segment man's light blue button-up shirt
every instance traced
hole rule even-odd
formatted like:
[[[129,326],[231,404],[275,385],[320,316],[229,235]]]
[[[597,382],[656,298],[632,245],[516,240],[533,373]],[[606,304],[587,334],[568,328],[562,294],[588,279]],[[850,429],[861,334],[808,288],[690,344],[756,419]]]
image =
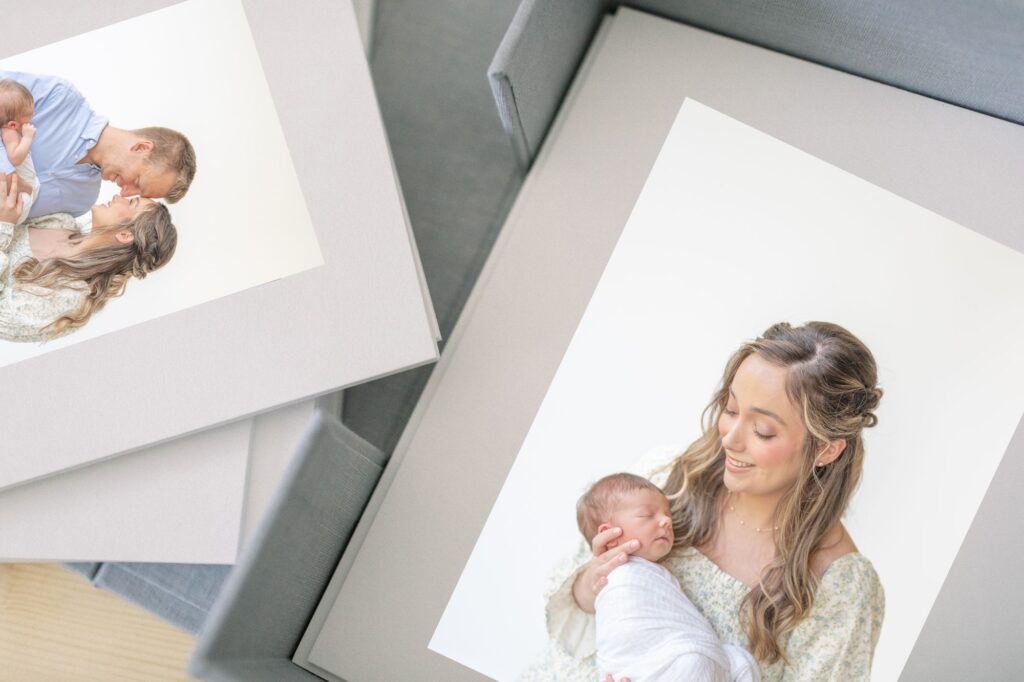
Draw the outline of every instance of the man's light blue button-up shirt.
[[[78,163],[96,143],[108,121],[91,110],[87,101],[71,83],[58,77],[17,72],[0,71],[0,79],[13,79],[28,88],[34,98],[35,112],[32,121],[37,130],[30,152],[40,184],[38,196],[30,212],[30,217],[65,211],[76,216],[86,213],[97,200],[101,183],[101,171],[98,166],[88,163]],[[14,170],[7,157],[5,149],[0,144],[0,171],[11,174]]]

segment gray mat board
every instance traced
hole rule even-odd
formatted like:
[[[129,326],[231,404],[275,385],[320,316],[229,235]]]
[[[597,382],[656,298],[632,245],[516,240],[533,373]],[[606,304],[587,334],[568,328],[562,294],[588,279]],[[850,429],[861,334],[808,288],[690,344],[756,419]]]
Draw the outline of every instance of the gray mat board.
[[[936,680],[1016,680],[1024,669],[1024,647],[1020,646],[1019,638],[1024,629],[1024,590],[1019,583],[1024,571],[1024,514],[1020,514],[1020,491],[1024,484],[1024,423],[1022,419],[997,470],[901,675],[900,682],[932,682]]]

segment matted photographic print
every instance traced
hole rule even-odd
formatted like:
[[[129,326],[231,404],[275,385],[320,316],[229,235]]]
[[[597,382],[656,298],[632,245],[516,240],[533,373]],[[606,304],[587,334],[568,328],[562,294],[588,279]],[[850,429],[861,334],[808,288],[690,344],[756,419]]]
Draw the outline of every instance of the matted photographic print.
[[[0,61],[0,131],[3,141],[0,169],[9,178],[0,207],[0,367],[322,265],[324,261],[241,3],[237,0],[190,0]]]
[[[1024,358],[1018,348],[1024,333],[1024,255],[689,99],[681,109],[429,644],[430,649],[497,680],[596,680],[605,671],[642,680],[698,662],[736,675],[722,679],[867,679],[897,679],[1024,410]],[[612,565],[630,539],[639,545],[627,563]],[[590,562],[594,537],[602,559]]]
[[[254,0],[157,0],[146,5],[166,7],[145,15],[136,6],[43,1],[24,7],[26,21],[42,27],[16,43],[39,48],[6,60],[3,73],[30,91],[33,117],[9,116],[11,151],[19,161],[26,137],[39,194],[29,180],[4,194],[7,288],[18,300],[7,308],[16,340],[0,340],[3,444],[0,448],[0,489],[150,446],[437,359],[436,330],[352,5],[325,2],[316,13]],[[195,159],[195,175],[189,181],[188,154],[174,154],[176,173],[166,173],[152,128],[165,128],[186,136]],[[66,135],[67,119],[50,111],[71,100],[84,121],[81,134],[53,153],[44,141],[54,130]],[[167,208],[175,228],[172,235],[159,204]]]

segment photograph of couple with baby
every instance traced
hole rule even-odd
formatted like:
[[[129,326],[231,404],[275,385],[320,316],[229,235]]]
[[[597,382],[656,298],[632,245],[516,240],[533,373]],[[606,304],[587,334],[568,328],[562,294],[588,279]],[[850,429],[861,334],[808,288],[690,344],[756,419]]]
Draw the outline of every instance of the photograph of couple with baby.
[[[130,278],[141,279],[170,262],[177,247],[177,232],[166,203],[177,203],[188,192],[196,171],[196,154],[187,136],[164,127],[118,128],[92,109],[87,98],[70,82],[57,76],[0,70],[0,131],[4,147],[0,159],[0,340],[15,342],[45,342],[71,333],[85,325],[109,300],[123,294]],[[116,183],[121,191],[105,204],[97,203],[103,181]]]

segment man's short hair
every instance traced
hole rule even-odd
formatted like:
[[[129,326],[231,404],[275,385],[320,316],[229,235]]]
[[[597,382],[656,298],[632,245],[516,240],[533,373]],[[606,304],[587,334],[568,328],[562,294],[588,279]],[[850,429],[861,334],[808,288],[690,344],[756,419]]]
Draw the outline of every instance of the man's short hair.
[[[153,142],[154,147],[148,158],[150,163],[160,166],[174,172],[176,177],[173,186],[164,198],[170,203],[176,203],[187,193],[196,172],[196,160],[194,148],[187,137],[177,131],[162,127],[147,127],[131,131],[136,135]]]
[[[34,110],[34,99],[30,91],[22,84],[12,79],[0,79],[0,118],[0,125],[33,114]]]
[[[663,490],[647,479],[630,473],[617,473],[606,476],[595,483],[577,501],[577,520],[578,526],[588,544],[597,533],[600,525],[609,521],[619,499],[626,494],[642,490],[651,490],[663,495]]]

